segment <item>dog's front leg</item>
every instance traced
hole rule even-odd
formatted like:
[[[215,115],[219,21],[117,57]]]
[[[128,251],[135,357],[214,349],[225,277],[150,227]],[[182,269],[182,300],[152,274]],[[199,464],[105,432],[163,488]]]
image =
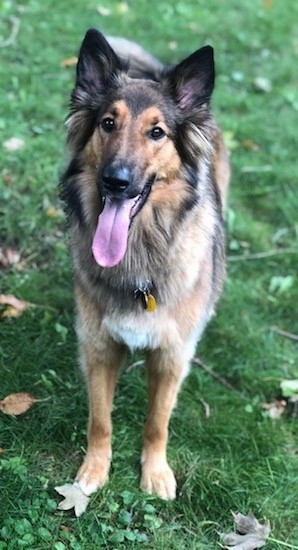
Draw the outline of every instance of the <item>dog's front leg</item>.
[[[176,481],[173,473],[167,462],[166,450],[168,435],[168,426],[172,410],[175,405],[178,392],[187,369],[187,364],[181,359],[179,359],[179,353],[174,352],[178,350],[155,350],[149,354],[148,361],[149,411],[144,433],[144,437],[142,457],[142,470],[141,489],[150,494],[154,493],[163,499],[174,499],[176,495]]]
[[[101,340],[100,330],[98,337],[98,343],[96,347],[88,342],[81,343],[81,361],[86,376],[89,398],[89,410],[88,443],[87,452],[83,463],[77,474],[76,479],[84,493],[88,495],[95,491],[106,483],[108,478],[112,454],[111,445],[111,436],[112,432],[111,413],[115,387],[117,376],[125,355],[125,348],[106,336]]]

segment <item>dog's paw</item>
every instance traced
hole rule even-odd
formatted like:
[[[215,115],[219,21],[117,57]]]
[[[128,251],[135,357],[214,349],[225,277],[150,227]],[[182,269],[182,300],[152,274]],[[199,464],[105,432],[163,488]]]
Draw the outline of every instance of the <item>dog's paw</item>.
[[[109,475],[110,463],[110,459],[103,457],[89,456],[87,454],[83,463],[76,476],[76,481],[84,494],[88,496],[96,491],[108,482]]]
[[[145,492],[149,494],[155,494],[162,499],[167,500],[174,500],[176,496],[176,481],[173,472],[166,462],[157,468],[156,465],[154,468],[144,462],[142,470],[141,489]]]

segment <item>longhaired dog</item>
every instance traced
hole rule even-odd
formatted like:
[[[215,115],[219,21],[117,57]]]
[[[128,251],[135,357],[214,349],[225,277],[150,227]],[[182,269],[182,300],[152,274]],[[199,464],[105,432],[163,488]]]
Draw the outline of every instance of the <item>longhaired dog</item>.
[[[225,274],[225,242],[223,217],[229,177],[228,157],[220,132],[210,109],[210,100],[214,85],[213,49],[209,46],[203,47],[175,66],[165,66],[134,43],[115,39],[106,39],[96,30],[92,29],[87,32],[80,50],[68,122],[69,165],[62,180],[62,197],[67,206],[70,243],[74,269],[78,335],[81,366],[86,377],[90,406],[87,454],[76,476],[82,491],[88,495],[107,483],[112,455],[111,442],[111,413],[114,390],[119,371],[125,360],[127,350],[146,349],[148,380],[148,414],[143,437],[141,488],[164,499],[175,499],[176,485],[174,474],[167,461],[166,450],[169,420],[182,382],[188,371],[196,346],[219,298]]]

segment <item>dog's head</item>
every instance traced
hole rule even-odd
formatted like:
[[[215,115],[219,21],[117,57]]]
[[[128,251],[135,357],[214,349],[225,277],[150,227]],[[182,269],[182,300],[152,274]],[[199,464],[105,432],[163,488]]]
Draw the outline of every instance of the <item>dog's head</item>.
[[[142,208],[154,186],[167,185],[181,174],[181,169],[190,186],[196,186],[198,159],[209,147],[208,131],[210,119],[209,104],[214,85],[213,49],[209,46],[202,48],[176,66],[165,70],[158,81],[128,77],[128,69],[116,54],[102,34],[92,29],[87,32],[81,47],[77,67],[76,84],[72,94],[69,122],[69,144],[75,154],[84,154],[94,174],[101,204],[101,212],[93,243],[93,253],[98,264],[104,267],[111,267],[120,262],[126,250],[129,226]]]

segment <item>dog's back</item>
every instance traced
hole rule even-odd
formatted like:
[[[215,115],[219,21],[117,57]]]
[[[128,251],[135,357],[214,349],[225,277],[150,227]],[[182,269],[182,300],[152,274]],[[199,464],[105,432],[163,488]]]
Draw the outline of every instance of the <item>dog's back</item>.
[[[135,42],[128,40],[124,38],[108,36],[107,39],[109,43],[118,56],[127,66],[129,76],[133,78],[148,78],[159,81],[166,66],[160,61]]]

